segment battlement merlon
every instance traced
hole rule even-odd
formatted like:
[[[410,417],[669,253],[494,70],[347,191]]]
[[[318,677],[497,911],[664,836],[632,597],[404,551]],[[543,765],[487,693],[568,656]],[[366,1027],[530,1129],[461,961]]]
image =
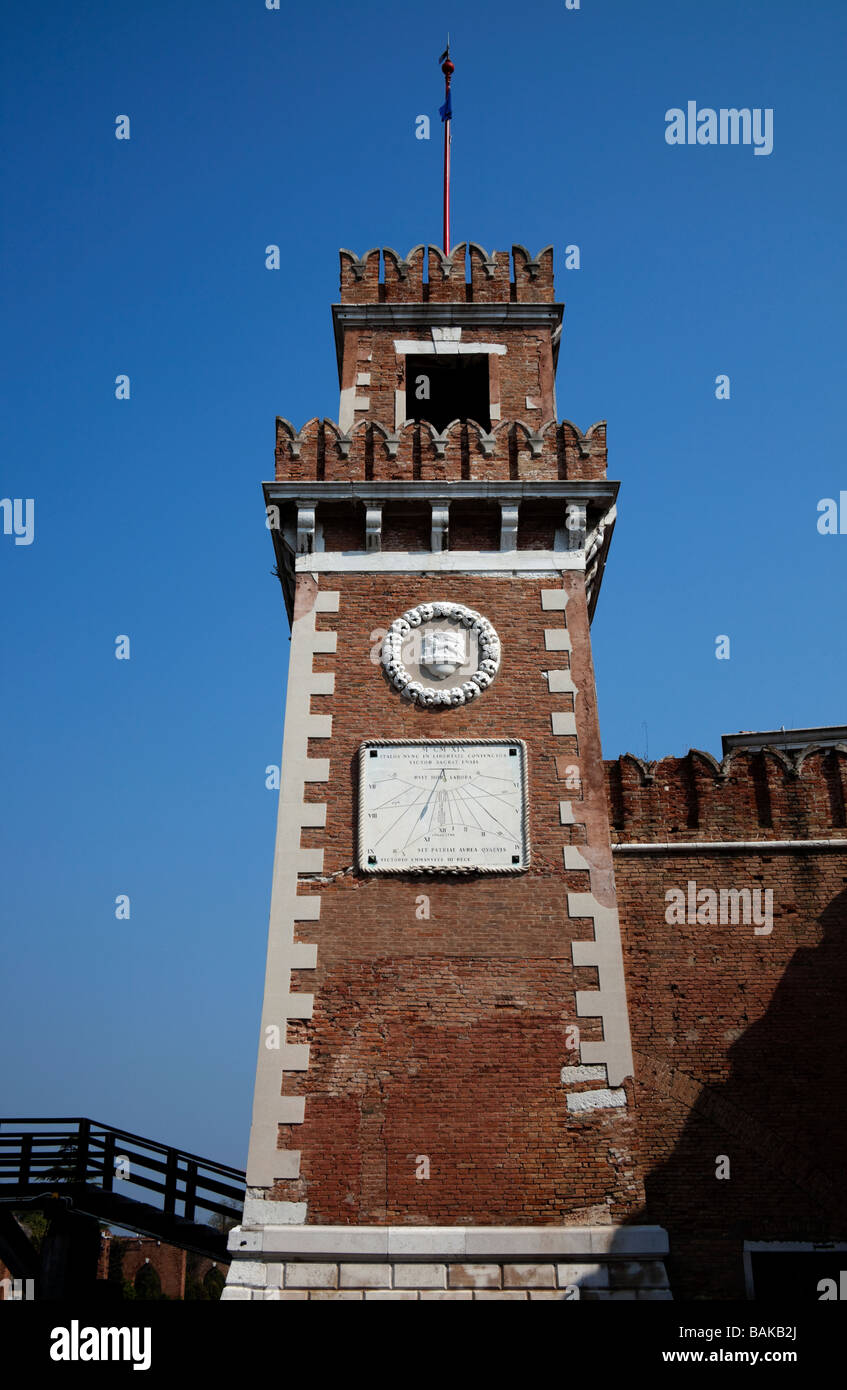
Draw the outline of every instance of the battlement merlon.
[[[536,423],[522,418],[497,420],[489,429],[472,419],[455,419],[440,430],[426,420],[406,420],[394,430],[368,415],[346,429],[331,419],[313,417],[298,429],[283,417],[276,417],[275,472],[276,481],[429,481],[434,483],[473,480],[481,482],[514,481],[603,481],[607,473],[607,423],[600,420],[583,433],[573,422],[548,419]]]
[[[810,744],[793,752],[767,746],[757,750],[734,748],[719,762],[708,752],[692,748],[687,755],[648,762],[628,753],[605,763],[613,843],[654,847],[720,844],[749,845],[751,853],[765,854],[775,844],[787,850],[793,842],[799,854],[829,846],[843,853],[847,837],[847,743]]]
[[[521,244],[513,245],[511,255],[505,251],[488,252],[476,243],[461,242],[447,256],[440,247],[418,244],[403,257],[390,247],[372,249],[361,256],[347,249],[340,249],[340,296],[343,304],[376,303],[552,303],[554,297],[553,276],[553,246],[546,246],[534,256]],[[426,263],[428,279],[422,278]]]

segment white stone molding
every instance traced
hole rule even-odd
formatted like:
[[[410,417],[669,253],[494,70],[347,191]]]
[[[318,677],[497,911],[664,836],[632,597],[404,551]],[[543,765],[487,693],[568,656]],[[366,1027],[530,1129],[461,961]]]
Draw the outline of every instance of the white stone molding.
[[[671,1300],[664,1260],[668,1250],[667,1234],[661,1227],[615,1225],[519,1227],[310,1226],[281,1223],[258,1230],[235,1228],[228,1237],[232,1260],[224,1301],[510,1300],[554,1299],[589,1300]]]
[[[492,355],[503,356],[507,355],[506,345],[493,343],[478,343],[438,340],[422,340],[394,340],[394,349],[397,356],[444,355]]]
[[[321,550],[319,543],[315,553],[296,555],[295,571],[311,573],[397,573],[446,572],[468,574],[507,573],[549,574],[551,580],[564,571],[583,569],[582,552],[528,550],[512,552],[457,550],[406,552],[384,550],[378,553],[356,553]],[[320,534],[320,522],[317,528],[318,538]]]
[[[605,1064],[591,1065],[582,1064],[576,1065],[564,1065],[561,1069],[561,1079],[563,1086],[571,1086],[581,1083],[599,1082],[601,1086],[586,1090],[566,1092],[566,1103],[569,1114],[587,1114],[597,1110],[626,1107],[626,1094],[623,1088],[610,1088],[608,1084],[608,1072]]]
[[[579,692],[573,681],[570,670],[548,670],[545,674],[548,684],[548,690],[549,694],[564,693],[570,693],[575,695]]]
[[[598,1080],[607,1082],[606,1066],[570,1065],[564,1065],[561,1070],[561,1080],[563,1085]]]
[[[586,541],[587,509],[583,503],[568,501],[567,506],[566,528],[569,551],[585,551]]]
[[[278,1149],[278,1125],[303,1123],[304,1098],[280,1095],[283,1071],[305,1071],[309,1063],[309,1046],[286,1042],[287,1020],[312,1017],[313,994],[291,989],[291,971],[316,968],[317,947],[295,941],[295,923],[318,920],[320,913],[320,896],[297,894],[299,876],[323,871],[323,851],[300,848],[301,828],[325,824],[326,805],[304,801],[305,784],[329,781],[329,760],[308,757],[308,739],[331,737],[332,716],[312,714],[311,697],[334,693],[334,675],[312,671],[314,654],[336,650],[337,633],[316,630],[316,614],[338,612],[340,593],[317,590],[313,606],[293,621],[281,767],[281,780],[269,929],[264,999],[247,1170],[248,1204],[278,1181],[299,1176],[299,1151]],[[305,1219],[305,1204],[266,1201],[276,1223]],[[278,1029],[279,1047],[267,1047],[268,1029]],[[286,1216],[287,1209],[297,1207],[297,1214]]]
[[[498,673],[501,659],[501,648],[499,638],[492,624],[477,611],[460,604],[442,601],[419,605],[407,611],[391,623],[382,644],[381,659],[386,676],[404,697],[422,706],[460,706],[478,697],[491,683]],[[402,661],[402,648],[412,630],[435,619],[446,619],[469,630],[478,639],[480,660],[476,671],[459,686],[438,689],[413,681]]]
[[[594,1090],[567,1094],[567,1108],[570,1113],[586,1113],[599,1109],[626,1107],[626,1098],[625,1091],[621,1088],[611,1089],[605,1088]]]
[[[657,853],[663,855],[677,852],[696,856],[709,852],[770,853],[774,851],[787,851],[793,853],[803,848],[841,852],[847,850],[847,840],[838,838],[794,839],[790,840],[762,839],[748,841],[708,841],[620,842],[612,844],[612,853]]]
[[[342,432],[349,432],[355,421],[354,400],[357,388],[353,385],[341,389],[340,396],[338,425]]]
[[[603,1068],[601,1089],[567,1094],[567,1109],[573,1114],[626,1106],[626,1095],[620,1083],[634,1072],[617,907],[605,906],[590,892],[567,892],[568,916],[593,918],[595,939],[573,941],[571,949],[574,966],[594,965],[598,972],[598,989],[576,991],[576,1010],[578,1017],[601,1017],[603,1021],[603,1042],[581,1041],[579,1055],[582,1066]],[[552,736],[577,736],[576,707],[578,692],[569,669],[546,672],[549,694],[572,692],[575,711],[552,711],[550,716]],[[585,853],[587,845],[564,844],[563,865],[567,873],[587,873],[589,886],[594,890],[594,868]],[[564,623],[569,595],[562,589],[540,591],[542,612],[561,612]],[[544,629],[545,650],[572,652],[572,641],[566,627]],[[584,824],[578,819],[581,802],[559,801],[559,816],[561,825]]]
[[[532,458],[540,458],[542,453],[544,442],[544,434],[527,427],[526,438],[529,444]]]
[[[603,1025],[603,1041],[581,1041],[579,1058],[587,1064],[604,1063],[607,1068],[610,1086],[617,1087],[634,1072],[618,912],[616,908],[604,907],[591,892],[568,892],[567,897],[569,917],[593,918],[594,940],[575,940],[571,946],[574,966],[590,966],[597,969],[599,988],[595,990],[581,990],[576,992],[576,1010],[579,1017],[601,1017]]]
[[[569,596],[563,588],[558,589],[541,591],[541,607],[543,612],[556,611],[565,612]]]
[[[563,848],[563,861],[565,870],[569,872],[578,871],[590,872],[591,867],[589,863],[582,854],[578,846],[573,844],[566,844]]]
[[[431,507],[431,550],[436,553],[448,551],[449,537],[449,501],[442,499],[432,500]]]
[[[501,502],[501,519],[500,552],[518,551],[518,530],[519,508],[517,504]]]
[[[297,524],[296,545],[297,555],[307,555],[312,553],[315,547],[316,507],[315,502],[297,502]]]
[[[382,533],[382,504],[369,504],[366,509],[365,531],[366,535],[366,550],[370,553],[381,551]]]
[[[668,1237],[663,1227],[647,1225],[631,1226],[601,1225],[469,1226],[358,1225],[278,1224],[265,1223],[260,1246],[265,1258],[281,1255],[293,1259],[345,1259],[372,1258],[464,1260],[468,1258],[502,1260],[568,1257],[578,1259],[660,1259],[668,1252]],[[229,1234],[228,1245],[230,1252],[239,1254],[242,1231],[238,1226]],[[264,1206],[277,1207],[272,1201]]]
[[[551,715],[552,732],[554,736],[576,736],[577,731],[575,714],[571,712],[553,712]]]

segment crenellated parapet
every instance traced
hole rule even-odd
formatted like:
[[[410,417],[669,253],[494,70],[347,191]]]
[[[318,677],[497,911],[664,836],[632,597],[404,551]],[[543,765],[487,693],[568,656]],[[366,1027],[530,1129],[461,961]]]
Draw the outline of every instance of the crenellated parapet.
[[[503,251],[489,252],[476,243],[462,242],[446,255],[441,247],[417,245],[403,256],[390,247],[371,249],[361,256],[345,248],[340,251],[340,297],[342,303],[431,303],[455,301],[477,303],[551,303],[554,298],[553,271],[553,246],[547,246],[533,256],[522,244],[513,245],[511,253]]]
[[[403,481],[518,480],[566,481],[597,480],[606,478],[607,447],[605,422],[596,423],[583,433],[573,422],[549,420],[538,425],[521,420],[499,420],[488,430],[472,420],[455,420],[441,432],[426,421],[408,421],[395,431],[376,420],[362,419],[346,431],[330,419],[313,418],[297,429],[283,417],[276,417],[276,480],[281,481]]]
[[[752,841],[822,839],[843,839],[847,830],[847,744],[825,747],[811,744],[795,755],[770,747],[755,751],[736,749],[719,762],[710,753],[692,749],[685,757],[648,762],[628,753],[605,763],[610,815],[614,841],[626,843],[666,843],[700,841]]]
[[[404,256],[391,247],[341,251],[341,299],[332,308],[340,393],[337,420],[317,416],[299,426],[277,417],[274,479],[264,485],[266,509],[287,604],[292,607],[296,573],[363,572],[377,563],[382,574],[457,570],[500,574],[581,572],[590,618],[597,601],[616,516],[617,484],[608,480],[606,425],[602,420],[584,431],[559,415],[554,382],[565,306],[554,301],[552,246],[535,253],[518,244],[509,253],[462,242],[447,255],[441,247],[416,244]]]

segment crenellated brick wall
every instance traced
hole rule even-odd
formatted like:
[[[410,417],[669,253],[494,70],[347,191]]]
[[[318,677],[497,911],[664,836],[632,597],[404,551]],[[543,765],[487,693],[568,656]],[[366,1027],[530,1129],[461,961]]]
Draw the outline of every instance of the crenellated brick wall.
[[[382,251],[383,279],[380,275],[380,253],[376,248],[360,257],[342,249],[340,302],[333,307],[341,393],[339,420],[345,440],[354,424],[378,422],[396,446],[397,434],[409,418],[426,418],[426,408],[415,409],[407,398],[409,364],[415,362],[415,382],[424,374],[426,361],[439,362],[441,369],[483,359],[487,376],[487,400],[476,396],[456,409],[456,416],[480,423],[516,422],[532,435],[557,417],[554,381],[564,306],[554,303],[552,246],[534,256],[518,245],[512,251],[512,279],[509,254],[462,244],[447,258],[439,248],[418,246],[404,258],[388,247]],[[503,436],[515,435],[509,462],[517,470],[521,436],[510,428]],[[472,467],[475,437],[472,430],[464,433]],[[490,457],[491,438],[482,434],[483,457]],[[419,440],[426,463],[429,435]],[[368,431],[374,447],[380,442],[372,430]],[[385,457],[396,458],[396,447],[391,447]],[[565,465],[563,442],[559,464]]]
[[[628,753],[605,764],[613,839],[628,840],[810,838],[842,836],[847,825],[847,748],[823,748],[811,746],[795,759],[773,748],[755,752],[736,750],[719,763],[710,754],[693,749],[683,758],[670,757],[649,764]]]
[[[358,421],[347,434],[333,421],[312,419],[298,429],[279,416],[276,427],[276,478],[280,481],[385,481],[534,480],[593,480],[606,478],[606,422],[593,424],[584,434],[569,421],[540,423],[537,429],[522,420],[500,420],[489,433],[473,423],[457,421],[440,436],[427,422],[409,422],[394,432],[373,419]]]
[[[842,1061],[847,1052],[847,868],[845,817],[847,748],[809,748],[794,759],[773,750],[733,753],[721,764],[700,751],[648,765],[628,755],[606,763],[616,878],[635,1058],[635,1090],[647,1204],[642,1219],[662,1224],[670,1238],[669,1272],[675,1297],[744,1297],[743,1243],[747,1241],[812,1242],[844,1237],[847,1227],[843,1174],[847,1160],[847,1079]],[[794,1272],[786,1297],[815,1298],[813,1263]],[[760,904],[756,920],[744,921],[744,895],[748,893]]]
[[[512,246],[511,273],[509,253],[500,251],[489,253],[475,243],[459,243],[447,257],[440,247],[417,245],[404,256],[387,247],[382,250],[382,275],[379,249],[375,248],[360,256],[349,250],[341,250],[340,296],[343,303],[384,302],[408,303],[453,301],[481,303],[510,302],[552,302],[554,297],[553,276],[553,247],[548,246],[534,256],[522,245]],[[470,274],[466,273],[466,261],[470,264]]]

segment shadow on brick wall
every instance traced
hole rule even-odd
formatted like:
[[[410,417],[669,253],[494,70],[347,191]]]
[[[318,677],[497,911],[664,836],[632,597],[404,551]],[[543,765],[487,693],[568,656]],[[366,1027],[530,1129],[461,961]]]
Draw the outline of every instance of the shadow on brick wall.
[[[819,945],[797,948],[779,979],[766,1012],[729,1047],[730,1075],[721,1085],[707,1085],[643,1054],[635,1055],[641,1125],[676,1127],[687,1110],[679,1139],[667,1159],[645,1172],[646,1207],[632,1222],[663,1225],[670,1240],[669,1274],[674,1299],[745,1298],[744,1241],[773,1241],[793,1243],[847,1240],[847,1068],[847,889],[836,896],[817,919],[822,932]],[[768,1273],[755,1274],[757,1297],[778,1295],[802,1301],[819,1299],[818,1280],[831,1274],[830,1265],[839,1258],[822,1252],[793,1253],[772,1254]]]

